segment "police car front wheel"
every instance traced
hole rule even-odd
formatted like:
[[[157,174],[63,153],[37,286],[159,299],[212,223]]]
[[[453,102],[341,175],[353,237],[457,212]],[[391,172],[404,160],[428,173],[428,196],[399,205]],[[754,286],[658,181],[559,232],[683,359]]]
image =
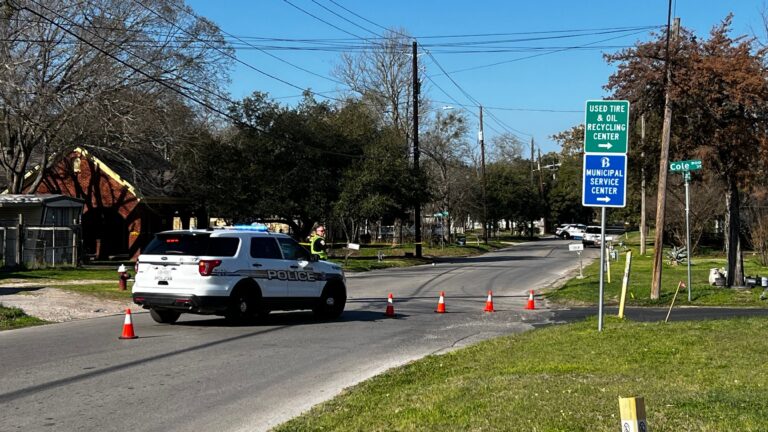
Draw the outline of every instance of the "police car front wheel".
[[[346,301],[346,293],[343,287],[337,284],[327,285],[323,291],[322,295],[313,311],[318,318],[328,320],[338,318],[342,313],[344,309]]]

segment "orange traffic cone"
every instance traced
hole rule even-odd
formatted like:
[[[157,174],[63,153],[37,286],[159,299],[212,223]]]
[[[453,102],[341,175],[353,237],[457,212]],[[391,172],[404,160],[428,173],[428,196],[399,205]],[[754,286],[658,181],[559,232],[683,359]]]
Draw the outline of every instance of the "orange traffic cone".
[[[138,337],[135,335],[131,317],[131,312],[130,308],[126,309],[126,313],[124,323],[122,335],[118,339],[134,339]]]
[[[388,297],[388,302],[384,316],[393,317],[395,316],[393,301],[393,296],[391,292]]]
[[[495,312],[493,304],[492,293],[492,291],[489,291],[484,311],[487,312]]]
[[[437,309],[434,311],[437,313],[444,313],[446,312],[444,299],[444,295],[445,295],[444,291],[441,291],[440,294],[438,302]]]
[[[530,290],[529,297],[525,309],[533,310],[535,309],[534,296],[534,291],[532,290]]]

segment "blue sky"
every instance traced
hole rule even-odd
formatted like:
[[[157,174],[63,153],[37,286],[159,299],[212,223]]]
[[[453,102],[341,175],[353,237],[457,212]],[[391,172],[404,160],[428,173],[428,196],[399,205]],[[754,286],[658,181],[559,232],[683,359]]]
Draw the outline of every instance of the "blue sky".
[[[287,0],[293,4],[341,29],[337,29],[299,10],[284,0],[186,0],[198,14],[215,22],[226,32],[236,36],[299,39],[354,38],[348,32],[363,37],[373,37],[360,26],[381,34],[381,29],[343,9],[339,5],[381,26],[403,28],[425,45],[435,40],[427,36],[447,35],[507,34],[490,37],[473,37],[459,40],[502,40],[570,34],[574,32],[509,35],[513,33],[551,32],[570,30],[597,33],[606,29],[666,25],[668,0],[625,1],[621,0],[542,1],[492,0],[483,1],[435,0]],[[601,54],[650,38],[648,29],[637,32],[595,34],[571,38],[501,43],[506,47],[543,47],[551,50],[589,44],[605,47],[600,49],[569,49],[525,59],[541,51],[489,53],[443,53],[439,47],[430,48],[436,60],[462,89],[486,108],[485,124],[486,142],[499,132],[512,131],[527,143],[532,139],[543,153],[560,150],[550,136],[583,122],[585,100],[607,97],[602,87],[614,69],[605,63]],[[307,73],[254,49],[238,49],[236,55],[241,61],[299,87],[321,92],[338,90],[342,86],[316,75],[329,77],[339,58],[338,52],[297,50],[268,52],[318,75]],[[730,12],[734,13],[734,35],[747,34],[766,39],[760,14],[765,4],[762,0],[678,0],[673,3],[673,15],[680,17],[682,25],[703,37]],[[295,104],[301,91],[241,64],[236,64],[229,90],[234,99],[239,99],[256,91],[264,91],[285,104]],[[437,107],[448,105],[467,111],[475,136],[479,121],[474,103],[446,76],[432,76],[433,82],[425,80],[426,91]],[[431,58],[427,58],[427,75],[439,75],[441,71]],[[356,26],[324,9],[321,5],[360,25]],[[506,63],[462,72],[458,71],[498,62]],[[251,42],[260,46],[275,42]],[[457,39],[439,39],[443,42]]]

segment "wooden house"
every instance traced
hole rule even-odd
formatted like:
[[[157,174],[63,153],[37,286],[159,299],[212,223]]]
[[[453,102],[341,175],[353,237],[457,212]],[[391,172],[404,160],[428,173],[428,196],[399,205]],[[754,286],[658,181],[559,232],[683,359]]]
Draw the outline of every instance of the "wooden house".
[[[176,228],[204,227],[207,222],[207,216],[202,208],[185,195],[176,178],[169,162],[153,152],[126,155],[92,149],[76,148],[68,154],[58,156],[52,167],[34,191],[30,190],[32,175],[27,176],[28,182],[24,192],[35,194],[59,194],[84,200],[82,224],[84,256],[93,260],[135,259],[156,232]]]

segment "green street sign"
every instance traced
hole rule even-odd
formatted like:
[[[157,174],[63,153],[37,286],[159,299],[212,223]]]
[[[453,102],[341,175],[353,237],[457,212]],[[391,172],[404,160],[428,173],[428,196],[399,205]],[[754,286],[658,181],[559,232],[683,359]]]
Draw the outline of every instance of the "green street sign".
[[[592,100],[586,101],[585,118],[585,153],[613,153],[626,154],[628,150],[629,111],[630,105],[628,101],[618,100]]]
[[[702,160],[687,160],[685,161],[680,161],[670,162],[670,172],[684,172],[698,170],[702,168]]]

